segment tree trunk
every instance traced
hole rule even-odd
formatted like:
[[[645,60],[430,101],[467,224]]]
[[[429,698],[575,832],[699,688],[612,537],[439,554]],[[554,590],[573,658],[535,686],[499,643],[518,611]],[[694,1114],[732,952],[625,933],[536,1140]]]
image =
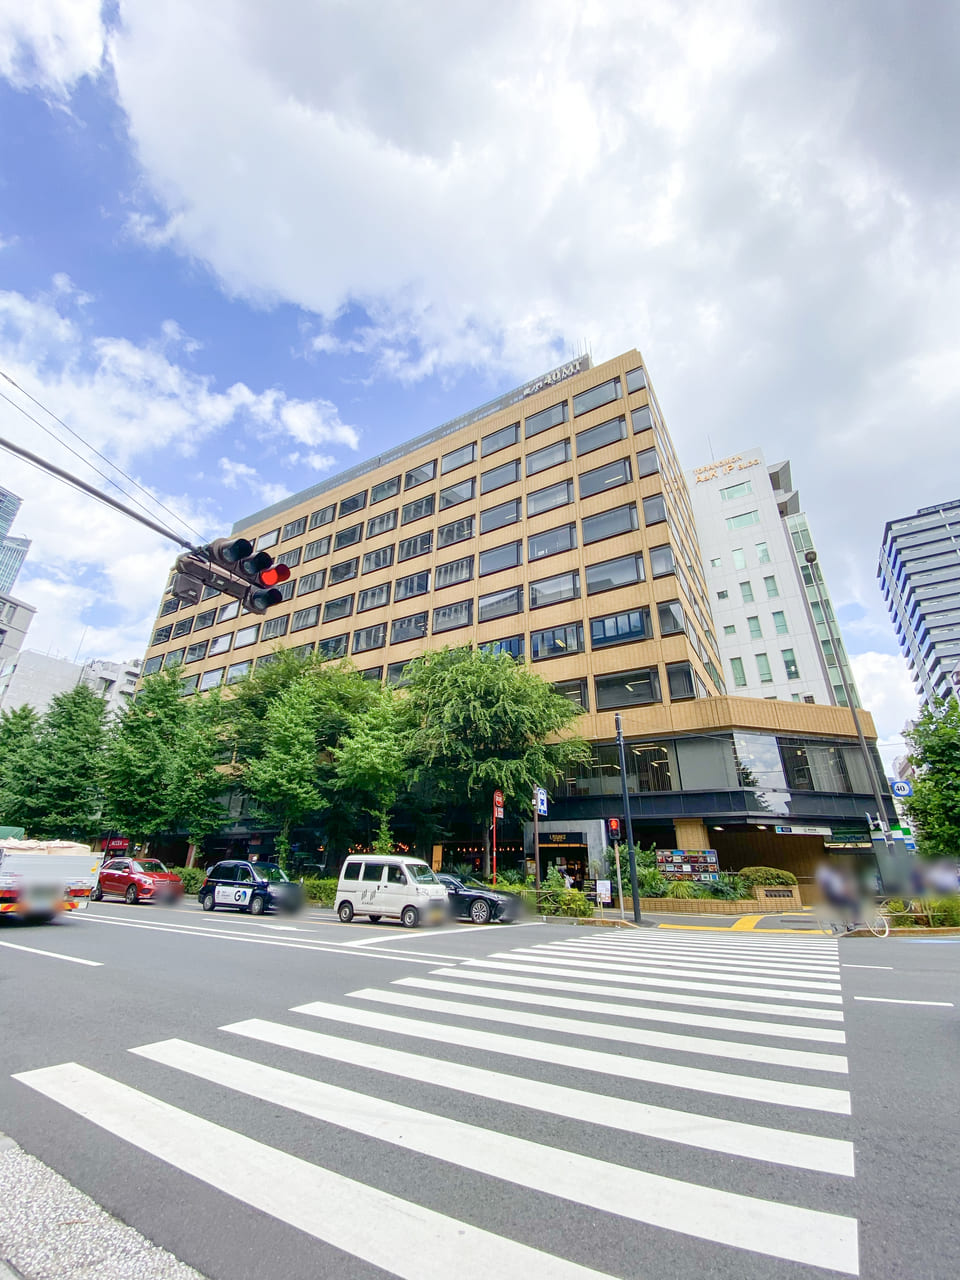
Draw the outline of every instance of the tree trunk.
[[[194,867],[195,863],[197,848],[197,844],[194,842],[189,842],[185,866],[189,868]]]

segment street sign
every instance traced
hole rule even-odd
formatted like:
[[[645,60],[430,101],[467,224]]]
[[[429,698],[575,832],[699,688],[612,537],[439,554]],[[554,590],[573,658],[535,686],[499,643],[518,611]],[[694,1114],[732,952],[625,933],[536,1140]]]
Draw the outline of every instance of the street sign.
[[[913,788],[911,782],[904,780],[892,780],[891,778],[890,782],[893,795],[899,798],[907,798],[913,796]]]
[[[608,879],[601,880],[599,878],[596,882],[596,894],[598,903],[605,905],[609,904],[612,898],[611,889],[611,881]]]
[[[547,816],[548,810],[547,791],[543,788],[535,788],[535,805],[538,815],[543,816]]]
[[[498,805],[494,807],[494,817],[501,820],[504,816],[504,811],[503,807]]]
[[[785,825],[779,825],[775,827],[775,833],[781,835],[813,836],[832,837],[832,829],[828,827],[803,826]]]
[[[493,794],[493,804],[498,807],[502,807],[504,803],[504,798],[502,790],[496,789]]]

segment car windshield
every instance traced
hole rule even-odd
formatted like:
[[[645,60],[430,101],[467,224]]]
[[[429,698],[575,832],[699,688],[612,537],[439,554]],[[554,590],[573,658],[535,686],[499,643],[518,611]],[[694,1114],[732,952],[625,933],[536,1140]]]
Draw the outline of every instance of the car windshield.
[[[142,860],[133,864],[135,870],[150,874],[167,874],[167,868],[160,862],[156,860]]]
[[[417,883],[438,883],[437,878],[432,869],[424,863],[416,862],[405,864],[407,871]]]
[[[474,877],[470,876],[462,880],[463,885],[468,888],[487,890],[489,891],[489,887]]]
[[[255,874],[259,879],[266,880],[270,882],[288,882],[288,877],[279,866],[272,864],[254,864],[253,869]]]

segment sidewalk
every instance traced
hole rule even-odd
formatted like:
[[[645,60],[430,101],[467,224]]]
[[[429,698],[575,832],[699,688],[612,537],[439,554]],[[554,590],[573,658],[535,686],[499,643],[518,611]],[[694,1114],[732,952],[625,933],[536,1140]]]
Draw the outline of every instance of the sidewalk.
[[[823,936],[818,919],[812,908],[804,908],[800,911],[780,914],[755,913],[732,916],[698,915],[690,912],[646,911],[642,913],[643,926],[665,929],[725,931],[761,933],[803,933],[815,936]],[[612,927],[620,927],[620,910],[604,909],[603,913],[595,910],[593,919],[579,920],[579,924]],[[632,909],[628,901],[625,908],[626,926],[634,927]]]

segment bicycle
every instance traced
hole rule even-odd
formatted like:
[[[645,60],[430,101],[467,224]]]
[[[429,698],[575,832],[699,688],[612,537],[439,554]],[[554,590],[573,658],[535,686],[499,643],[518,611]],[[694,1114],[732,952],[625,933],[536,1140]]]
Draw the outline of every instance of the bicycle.
[[[863,918],[840,919],[835,917],[829,917],[821,918],[820,922],[822,931],[836,937],[847,936],[865,929],[878,938],[886,938],[889,934],[889,922],[886,916],[878,911],[874,913],[863,913]]]

